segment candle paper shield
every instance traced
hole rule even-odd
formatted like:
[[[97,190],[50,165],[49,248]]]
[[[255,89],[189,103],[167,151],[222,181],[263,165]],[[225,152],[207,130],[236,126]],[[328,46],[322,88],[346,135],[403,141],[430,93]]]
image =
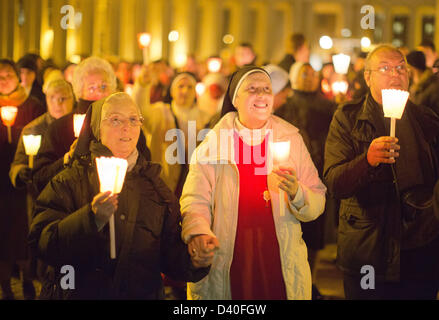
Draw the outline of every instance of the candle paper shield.
[[[127,160],[113,157],[101,157],[96,159],[97,169],[100,182],[100,192],[110,191],[114,194],[120,193],[122,189],[127,168]]]
[[[272,155],[273,153],[273,158],[277,164],[281,164],[287,162],[290,152],[290,141],[285,141],[283,142],[273,142],[271,147]]]
[[[26,155],[34,156],[37,155],[39,149],[41,144],[41,135],[23,135],[23,141]]]
[[[338,55],[333,55],[332,57],[334,68],[336,73],[343,74],[347,74],[349,68],[350,60],[350,56],[343,54],[336,54]]]
[[[384,116],[396,119],[401,119],[402,115],[409,96],[409,92],[401,90],[393,89],[382,89],[382,97]]]
[[[82,128],[83,123],[85,118],[85,114],[74,114],[74,131],[75,137],[79,137],[80,132]]]
[[[277,165],[285,164],[287,161],[289,157],[290,151],[290,141],[284,141],[282,142],[275,142],[271,143],[271,152],[274,160]],[[286,202],[283,200],[287,197],[285,191],[279,188],[279,212],[280,216],[284,216],[285,215],[286,207]]]
[[[3,106],[5,107],[1,107],[1,117],[2,121],[5,126],[9,127],[14,125],[18,109],[14,106]]]

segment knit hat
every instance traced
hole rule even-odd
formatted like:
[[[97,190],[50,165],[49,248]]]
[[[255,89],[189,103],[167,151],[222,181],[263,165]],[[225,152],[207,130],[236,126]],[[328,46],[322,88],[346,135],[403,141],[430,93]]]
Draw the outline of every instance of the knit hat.
[[[236,93],[241,85],[245,78],[251,74],[256,72],[260,72],[266,74],[270,79],[270,76],[267,71],[262,68],[254,66],[245,66],[240,69],[234,72],[231,77],[223,102],[221,113],[221,117],[228,113],[236,110],[234,105],[234,101],[236,96]]]
[[[411,51],[406,57],[408,64],[413,67],[422,71],[425,71],[426,67],[426,59],[424,53],[421,51]]]
[[[287,72],[283,69],[276,65],[270,64],[263,67],[269,74],[272,81],[272,86],[273,94],[275,95],[282,91],[287,85],[289,80],[289,76]]]

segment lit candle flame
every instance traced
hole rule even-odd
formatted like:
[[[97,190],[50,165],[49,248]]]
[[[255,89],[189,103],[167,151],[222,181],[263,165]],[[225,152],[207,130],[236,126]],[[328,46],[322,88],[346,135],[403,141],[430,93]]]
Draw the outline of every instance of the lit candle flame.
[[[209,72],[215,73],[220,71],[221,69],[222,64],[222,60],[219,58],[209,58],[207,64],[208,64],[208,68]]]
[[[409,96],[409,92],[401,90],[393,89],[382,89],[382,97],[384,116],[397,119],[401,118],[403,113]]]
[[[100,192],[110,191],[114,194],[120,193],[122,189],[127,168],[128,165],[126,160],[124,159],[112,157],[101,157],[96,159],[97,169],[100,182]]]
[[[33,156],[37,155],[39,149],[41,144],[41,135],[23,135],[23,141],[26,155]]]
[[[343,74],[347,74],[349,67],[350,61],[350,57],[351,56],[340,53],[342,54],[333,55],[332,57],[334,68],[336,73]]]
[[[14,125],[17,114],[18,109],[14,106],[3,106],[5,107],[1,107],[1,115],[2,121],[4,125],[9,127]]]

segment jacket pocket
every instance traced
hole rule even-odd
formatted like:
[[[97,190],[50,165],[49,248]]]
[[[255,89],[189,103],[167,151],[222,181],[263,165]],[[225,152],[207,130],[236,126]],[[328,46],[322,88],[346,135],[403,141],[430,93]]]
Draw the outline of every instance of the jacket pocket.
[[[159,203],[152,200],[141,201],[141,206],[139,209],[140,211],[136,222],[139,228],[149,231],[155,238],[159,238],[162,232],[164,220],[164,215],[167,204],[163,203]]]

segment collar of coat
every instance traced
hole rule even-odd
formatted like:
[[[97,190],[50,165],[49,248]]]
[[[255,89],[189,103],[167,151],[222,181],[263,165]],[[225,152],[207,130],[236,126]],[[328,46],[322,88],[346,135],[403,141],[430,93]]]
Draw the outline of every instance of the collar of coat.
[[[361,108],[358,113],[352,132],[353,136],[362,141],[367,141],[369,142],[380,136],[388,136],[390,133],[385,131],[384,122],[385,121],[383,109],[373,98],[369,92],[364,99],[357,102],[361,104]],[[409,118],[416,131],[420,131],[427,142],[431,142],[439,136],[439,117],[431,110],[425,107],[416,105],[409,99],[405,108],[404,113],[409,113]]]
[[[236,128],[235,121],[238,116],[238,112],[229,112],[221,118],[221,119],[209,133],[208,133],[203,141],[192,154],[191,160],[191,164],[199,162],[202,163],[211,163],[218,164],[235,163],[234,156],[234,133]],[[300,134],[297,128],[286,121],[276,116],[272,115],[268,118],[267,130],[272,129],[273,142],[282,141],[291,141],[292,136]]]

